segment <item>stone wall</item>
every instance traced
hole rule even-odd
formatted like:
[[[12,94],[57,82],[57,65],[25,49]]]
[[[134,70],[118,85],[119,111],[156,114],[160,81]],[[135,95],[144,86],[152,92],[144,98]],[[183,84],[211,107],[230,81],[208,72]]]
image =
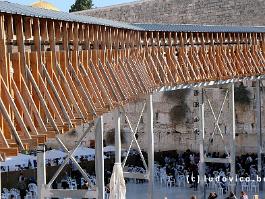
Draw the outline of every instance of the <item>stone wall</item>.
[[[264,16],[265,4],[265,0],[213,0],[209,1],[197,0],[146,0],[131,3],[79,12],[79,14],[82,14],[122,21],[131,22],[175,23],[198,24],[237,25],[265,25]],[[193,102],[197,100],[191,91],[186,98],[185,102],[188,106],[188,113],[183,121],[177,125],[173,125],[169,115],[170,111],[175,105],[179,105],[176,99],[171,100],[165,97],[164,93],[158,93],[153,96],[154,116],[155,151],[165,150],[177,150],[182,151],[187,149],[198,150],[199,143],[198,136],[192,132],[199,126],[193,122],[193,118],[198,115],[198,111],[193,106]],[[237,153],[255,152],[257,147],[257,142],[255,125],[255,89],[252,82],[244,82],[250,93],[250,103],[246,105],[236,104],[236,118],[237,122],[236,127],[236,137]],[[227,104],[225,104],[224,110],[220,118],[219,124],[221,130],[224,134],[224,143],[222,140],[217,130],[216,135],[208,149],[211,151],[224,151],[224,144],[229,142],[227,135],[230,131],[230,117]],[[208,90],[208,96],[212,102],[214,111],[217,114],[221,105],[224,94],[224,89],[217,88]],[[206,121],[206,141],[210,139],[210,135],[214,127],[214,120],[208,105],[206,103],[206,109],[205,113]],[[136,103],[132,103],[126,107],[128,115],[132,120],[133,124],[136,124],[137,117],[141,109],[141,102]],[[62,139],[67,143],[68,147],[72,147],[83,131],[81,126],[76,134],[72,134],[64,135]],[[141,147],[145,149],[147,139],[144,130],[145,116],[140,124],[138,132],[138,137]],[[105,133],[105,138],[107,135],[107,131],[113,127],[114,119],[113,113],[109,113],[104,115]],[[84,145],[89,145],[89,140],[94,140],[94,134],[92,131],[88,136]],[[123,120],[123,125],[127,132],[125,137],[130,141],[128,126]],[[49,142],[49,146],[58,147],[57,142]],[[262,115],[265,115],[264,110],[262,105]],[[265,125],[264,117],[261,124]]]
[[[183,151],[187,149],[198,151],[199,143],[199,136],[194,133],[194,129],[198,128],[199,123],[192,121],[194,117],[199,116],[199,109],[193,106],[193,103],[199,101],[191,89],[186,96],[187,112],[180,121],[172,121],[170,114],[171,109],[176,105],[180,105],[178,100],[173,97],[167,97],[164,92],[160,92],[153,95],[154,118],[155,151],[159,151],[174,150]],[[255,83],[245,81],[244,84],[249,92],[249,96],[250,102],[247,104],[236,103],[236,137],[237,153],[240,154],[248,152],[255,152],[257,149],[255,106]],[[224,152],[225,150],[224,144],[229,148],[229,137],[228,135],[231,131],[231,114],[229,111],[229,104],[227,99],[226,101],[218,123],[224,136],[224,140],[223,142],[217,128],[216,130],[212,142],[209,141],[214,128],[214,119],[209,105],[206,99],[205,104],[205,142],[207,150],[209,144],[209,152],[215,152],[213,151]],[[224,98],[226,89],[221,87],[219,88],[208,88],[206,92],[217,118]],[[131,121],[133,129],[135,126],[143,105],[143,101],[139,101],[125,106],[126,113]],[[67,146],[69,148],[73,147],[82,133],[86,128],[87,125],[78,127],[77,133],[70,133],[61,135],[61,138]],[[145,133],[145,127],[146,117],[144,113],[137,132],[139,143],[142,149],[146,149],[148,139]],[[105,140],[110,129],[114,128],[115,120],[115,112],[111,112],[104,115],[104,134]],[[122,117],[122,128],[125,129],[125,142],[122,147],[127,148],[131,139],[128,123],[125,121],[125,117]],[[82,145],[90,146],[90,141],[95,139],[94,133],[94,129],[92,129],[91,134],[90,132]],[[49,141],[48,145],[54,148],[58,147],[57,141]],[[263,132],[265,129],[265,117],[262,118]],[[264,107],[262,102],[262,115],[265,115]],[[265,95],[262,95],[262,101],[265,101]],[[136,148],[135,143],[132,148]]]
[[[258,25],[265,25],[264,16],[265,4],[265,0],[145,0],[143,1],[135,1],[135,2],[106,7],[88,10],[79,12],[79,14],[109,19],[134,23],[143,23],[145,22],[160,23],[195,24],[233,25],[245,25],[249,26]]]

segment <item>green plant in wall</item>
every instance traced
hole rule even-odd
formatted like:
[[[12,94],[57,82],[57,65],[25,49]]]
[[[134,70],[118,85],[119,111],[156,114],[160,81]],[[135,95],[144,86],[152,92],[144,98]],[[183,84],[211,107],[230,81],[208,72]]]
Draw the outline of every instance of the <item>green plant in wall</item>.
[[[185,119],[187,114],[189,110],[189,109],[186,103],[185,102],[179,105],[176,105],[172,107],[169,113],[170,118],[173,124],[176,125],[182,123],[183,123],[184,119]]]
[[[164,93],[164,96],[169,100],[176,102],[176,106],[175,104],[171,109],[169,113],[170,118],[173,124],[176,125],[182,123],[184,122],[182,121],[186,118],[188,111],[189,113],[189,108],[186,102],[186,98],[190,91],[190,89],[184,89],[180,90],[168,91]]]
[[[250,96],[249,98],[250,93],[242,83],[240,83],[239,86],[235,86],[234,92],[235,102],[241,104],[249,104],[250,102]]]

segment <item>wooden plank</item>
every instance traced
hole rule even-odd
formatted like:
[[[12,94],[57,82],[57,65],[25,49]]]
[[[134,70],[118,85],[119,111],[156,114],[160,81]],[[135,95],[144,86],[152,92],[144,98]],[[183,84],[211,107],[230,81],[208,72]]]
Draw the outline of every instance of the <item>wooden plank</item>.
[[[118,88],[119,94],[122,96],[123,100],[126,100],[127,98],[125,94],[125,92],[121,85],[119,80],[116,74],[116,73],[113,68],[112,64],[110,64],[107,60],[106,65],[108,68],[115,83],[117,88]]]
[[[77,101],[80,108],[86,117],[87,120],[89,118],[94,114],[89,112],[89,108],[84,105],[84,102],[82,96],[79,94],[83,91],[79,91],[81,90],[75,86],[77,85],[75,85],[73,80],[67,68],[66,67],[65,73],[66,71],[66,76],[65,76],[67,81],[69,82],[69,85],[75,97],[76,101]]]
[[[85,68],[89,67],[88,66],[88,51],[81,51],[81,60],[82,58],[80,65],[79,63],[80,74],[82,77],[85,85],[89,92],[90,93],[92,94],[92,98],[95,103],[99,105],[97,106],[104,107],[104,102],[102,98],[100,96],[102,95],[100,95],[96,85],[95,84],[92,79],[93,77],[94,76],[89,76]]]
[[[1,14],[0,17],[0,47],[1,51],[0,56],[0,72],[2,77],[4,81],[7,86],[8,91],[9,90],[10,84],[10,69],[7,62],[7,48],[5,42],[6,42],[5,25],[5,19],[3,14]],[[1,91],[3,88],[3,87],[0,83],[0,88],[2,88],[0,91],[0,95],[2,99],[4,104],[6,107],[9,114],[11,114],[9,105],[8,101],[5,96],[5,94]],[[10,136],[9,133],[7,125],[4,123],[4,119],[2,115],[0,117],[0,126],[4,132],[4,134],[8,137]]]
[[[99,65],[99,69],[100,67],[102,71],[102,74],[106,80],[106,84],[107,83],[109,88],[111,89],[112,93],[115,98],[116,102],[117,102],[121,101],[120,97],[117,95],[116,94],[116,90],[113,88],[115,87],[112,83],[110,79],[112,77],[108,76],[108,75],[105,70],[103,66],[103,65],[99,59],[98,67]],[[108,100],[110,103],[111,104],[112,104],[111,101],[112,100],[108,98]]]
[[[0,148],[0,153],[3,153],[7,156],[17,156],[19,152],[18,148],[14,148],[16,147],[12,148]]]
[[[30,17],[25,17],[24,20],[24,35],[26,40],[28,40],[32,38],[32,18]]]
[[[67,94],[70,98],[71,99],[71,103],[72,103],[79,116],[80,117],[84,119],[85,119],[84,114],[81,110],[81,107],[80,109],[79,105],[76,100],[69,84],[68,83],[68,82],[60,66],[57,63],[56,68],[56,70],[58,73],[61,79],[63,87],[65,88]]]
[[[65,123],[64,122],[61,116],[61,115],[58,110],[48,90],[46,85],[45,84],[45,83],[40,74],[39,73],[40,78],[39,81],[40,79],[39,89],[43,92],[45,97],[45,101],[47,100],[48,103],[51,108],[50,112],[54,114],[55,115],[55,119],[61,124]],[[40,97],[40,95],[37,96]],[[44,99],[43,96],[42,98]]]
[[[6,138],[5,137],[4,133],[0,127],[0,136],[2,144],[2,145],[0,146],[5,145],[3,146],[9,148],[9,145]]]
[[[107,100],[110,107],[111,109],[113,106],[113,105],[110,99],[110,97],[108,93],[105,89],[106,87],[101,80],[101,79],[98,74],[92,61],[91,60],[89,64],[92,71],[94,75],[97,79],[99,85],[98,85],[100,89],[104,95]]]
[[[7,28],[7,35],[6,33],[7,40],[8,42],[12,42],[14,38],[14,34],[13,23],[13,18],[11,14],[7,14],[9,15],[5,15],[5,19]]]

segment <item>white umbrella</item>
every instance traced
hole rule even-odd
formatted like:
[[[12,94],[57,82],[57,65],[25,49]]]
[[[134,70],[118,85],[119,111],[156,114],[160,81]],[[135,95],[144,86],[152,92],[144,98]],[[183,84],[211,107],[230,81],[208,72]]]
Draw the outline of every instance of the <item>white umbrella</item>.
[[[125,199],[126,192],[126,188],[125,181],[123,175],[123,170],[121,164],[122,163],[115,163],[114,168],[113,166],[113,171],[110,182],[110,199]]]
[[[58,158],[62,158],[66,157],[67,154],[59,150],[53,149],[52,150],[46,151],[45,154],[45,159],[48,160],[53,160]]]
[[[77,157],[84,156],[95,156],[95,149],[84,147],[78,147],[75,151],[73,155],[74,156],[79,156]]]
[[[110,145],[105,147],[104,147],[103,151],[106,152],[115,152],[116,150],[115,146]]]
[[[34,160],[36,160],[36,157],[34,156],[22,154],[18,154],[17,156],[8,157],[4,162],[2,162],[1,166],[5,167],[9,167],[9,171],[13,171],[16,170],[16,166],[27,167],[30,161],[31,165],[35,165],[33,163]]]

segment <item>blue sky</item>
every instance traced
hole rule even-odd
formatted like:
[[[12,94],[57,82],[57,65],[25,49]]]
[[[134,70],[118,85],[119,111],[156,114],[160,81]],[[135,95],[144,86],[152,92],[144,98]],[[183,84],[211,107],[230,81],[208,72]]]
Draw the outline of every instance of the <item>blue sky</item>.
[[[62,11],[68,11],[70,7],[75,1],[76,0],[44,0],[51,3],[61,10]],[[118,4],[123,3],[131,2],[135,0],[93,0],[93,3],[95,7],[101,7]],[[26,5],[30,5],[32,3],[38,1],[36,0],[7,0],[7,1],[15,3],[23,4]]]

